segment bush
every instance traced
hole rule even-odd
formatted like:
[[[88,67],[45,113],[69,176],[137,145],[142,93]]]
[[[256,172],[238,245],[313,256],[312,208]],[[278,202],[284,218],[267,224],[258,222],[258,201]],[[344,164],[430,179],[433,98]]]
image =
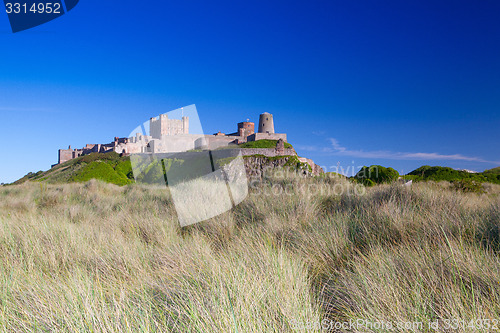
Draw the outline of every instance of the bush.
[[[491,174],[500,175],[500,167],[497,167],[492,169],[486,170],[482,173],[484,174]]]
[[[462,179],[464,180],[453,181],[452,183],[453,187],[455,190],[467,193],[485,193],[484,189],[481,183],[470,179]]]
[[[466,171],[453,169],[449,167],[431,166],[423,166],[411,172],[406,176],[412,176],[414,180],[419,181],[423,180],[425,181],[430,180],[438,182],[441,181],[449,181],[449,182],[465,180],[471,180],[480,183],[486,182],[500,184],[500,175],[498,172],[499,168],[490,169],[480,173],[471,173]]]
[[[374,186],[375,185],[375,181],[374,183],[371,179],[364,179],[362,182],[362,184],[368,187]]]
[[[91,163],[97,161],[109,161],[118,162],[120,159],[120,155],[117,153],[113,151],[114,152],[102,153],[93,153],[86,155],[82,156],[78,161],[78,163]]]
[[[114,170],[112,166],[105,162],[94,161],[87,165],[76,173],[71,180],[77,182],[86,182],[92,179],[98,179],[110,183],[118,185],[126,185],[132,182],[127,176]]]
[[[386,183],[394,181],[398,179],[399,175],[397,171],[392,168],[388,168],[378,165],[373,165],[369,167],[364,166],[355,176],[355,179],[367,186],[372,186],[372,183],[380,184],[381,183]]]

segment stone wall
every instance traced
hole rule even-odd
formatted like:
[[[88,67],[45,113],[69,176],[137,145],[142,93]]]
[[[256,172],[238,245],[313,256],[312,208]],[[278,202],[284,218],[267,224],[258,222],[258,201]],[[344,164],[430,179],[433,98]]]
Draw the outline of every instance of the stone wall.
[[[216,149],[222,147],[226,147],[228,146],[235,141],[240,141],[244,139],[243,137],[239,136],[227,136],[209,135],[205,135],[201,144],[197,142],[196,148],[208,147],[211,149]]]
[[[265,139],[272,140],[276,140],[283,139],[284,142],[287,142],[287,134],[283,133],[255,133],[253,134],[248,136],[247,140],[250,141],[256,141]]]

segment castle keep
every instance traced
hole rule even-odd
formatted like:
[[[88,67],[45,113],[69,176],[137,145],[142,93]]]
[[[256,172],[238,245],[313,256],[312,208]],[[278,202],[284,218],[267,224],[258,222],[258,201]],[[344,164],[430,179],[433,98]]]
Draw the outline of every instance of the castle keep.
[[[168,119],[168,115],[163,114],[158,117],[150,119],[150,135],[154,138],[159,138],[164,135],[168,136],[169,135],[189,134],[189,118],[183,116],[181,120],[173,119]]]

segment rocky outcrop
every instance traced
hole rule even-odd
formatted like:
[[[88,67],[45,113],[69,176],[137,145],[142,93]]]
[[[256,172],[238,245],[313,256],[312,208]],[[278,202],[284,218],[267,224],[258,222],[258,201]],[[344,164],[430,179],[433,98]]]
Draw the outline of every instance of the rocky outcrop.
[[[240,150],[243,156],[262,155],[269,157],[284,156],[292,155],[290,156],[297,155],[297,154],[293,148],[284,148],[280,151],[279,152],[277,148],[245,148]]]
[[[315,175],[323,174],[324,172],[323,168],[316,164],[315,164],[313,160],[308,158],[299,157],[298,160],[303,163],[306,163],[310,165],[312,169],[312,173]]]
[[[318,175],[324,172],[322,168],[313,163],[314,167],[312,167],[306,162],[301,162],[296,155],[275,156],[271,157],[261,155],[248,155],[244,157],[244,161],[245,169],[249,178],[262,178],[265,176],[270,176],[278,170],[284,168],[294,171],[306,176]]]

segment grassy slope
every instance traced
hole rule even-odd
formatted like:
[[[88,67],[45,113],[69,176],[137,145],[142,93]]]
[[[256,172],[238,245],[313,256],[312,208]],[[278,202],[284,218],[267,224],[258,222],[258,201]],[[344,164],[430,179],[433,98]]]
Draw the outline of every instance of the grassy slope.
[[[488,195],[463,194],[431,183],[420,183],[410,187],[382,185],[367,189],[366,194],[341,178],[287,179],[254,185],[248,198],[233,210],[206,222],[181,230],[176,222],[174,205],[167,191],[133,185],[120,187],[93,181],[83,184],[49,185],[29,183],[17,186],[0,187],[0,331],[60,331],[157,332],[291,332],[294,324],[324,320],[346,321],[359,319],[400,322],[423,322],[424,327],[436,319],[500,319],[500,207],[500,186],[490,185]],[[277,195],[279,186],[285,187],[287,194]]]
[[[500,173],[500,167],[498,167],[484,171],[485,174],[495,174],[499,175]]]
[[[112,153],[102,154],[95,153],[74,159],[53,168],[45,172],[41,171],[34,173],[30,173],[13,184],[20,184],[26,181],[43,181],[49,183],[84,182],[92,179],[98,179],[112,184],[121,185],[129,184],[133,182],[133,175],[129,157],[121,157],[117,154],[113,152]]]
[[[497,168],[485,171],[481,173],[468,173],[470,172],[456,170],[448,167],[432,166],[423,166],[407,174],[405,178],[419,181],[423,180],[442,181],[454,181],[458,180],[469,179],[480,182],[486,182],[500,184],[500,168]]]

